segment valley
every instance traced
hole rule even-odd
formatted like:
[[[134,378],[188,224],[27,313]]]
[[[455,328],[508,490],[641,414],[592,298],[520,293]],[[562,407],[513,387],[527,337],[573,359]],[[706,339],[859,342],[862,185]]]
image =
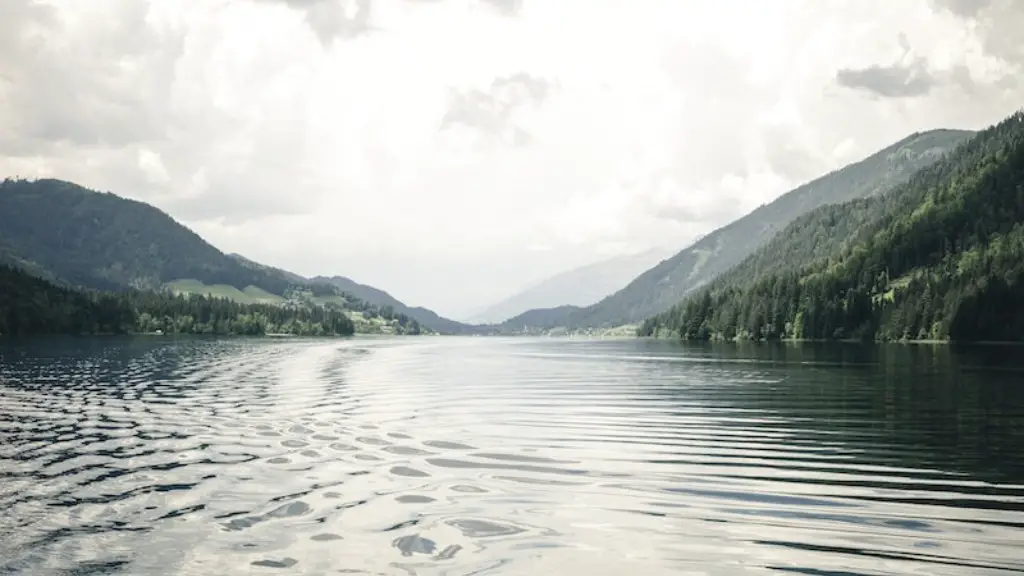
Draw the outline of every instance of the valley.
[[[220,299],[247,306],[272,306],[291,310],[335,308],[344,311],[360,334],[472,333],[475,328],[443,318],[426,309],[408,307],[381,291],[350,282],[322,278],[310,279],[233,254],[225,254],[162,211],[150,205],[107,193],[93,191],[69,182],[51,179],[30,180],[6,179],[0,186],[0,262],[64,289],[117,293],[129,290]]]
[[[117,294],[151,294],[148,306],[192,300],[233,303],[241,323],[199,328],[171,313],[166,322],[137,307],[125,313],[121,328],[95,321],[88,330],[241,333],[281,331],[281,323],[268,320],[268,309],[316,315],[315,310],[341,312],[351,325],[324,328],[293,326],[295,333],[534,335],[615,338],[634,335],[692,339],[881,339],[885,340],[1018,339],[1017,319],[1000,331],[983,326],[1019,290],[1017,259],[1021,240],[1019,146],[1020,115],[982,132],[938,130],[912,135],[862,160],[805,184],[704,237],[669,258],[656,250],[567,272],[491,309],[512,309],[533,298],[553,299],[579,285],[607,291],[608,287],[589,285],[658,261],[620,289],[590,305],[564,305],[526,311],[499,322],[473,325],[444,318],[429,309],[408,306],[387,292],[340,275],[307,277],[222,252],[154,206],[58,180],[5,180],[0,188],[0,261],[11,284],[42,286],[86,312],[106,301],[131,301]],[[6,332],[45,331],[61,322],[36,324],[24,320],[7,322]],[[18,308],[17,298],[8,298],[4,307]]]

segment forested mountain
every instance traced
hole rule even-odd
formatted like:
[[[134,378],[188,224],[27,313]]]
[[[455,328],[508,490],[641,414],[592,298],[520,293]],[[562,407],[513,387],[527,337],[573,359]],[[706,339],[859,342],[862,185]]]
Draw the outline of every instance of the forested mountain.
[[[582,308],[569,305],[551,308],[531,310],[518,315],[505,321],[498,326],[499,331],[503,333],[528,333],[534,331],[542,331],[564,326],[572,315],[578,313]]]
[[[570,315],[565,321],[566,327],[575,328],[611,326],[637,322],[667,309],[691,292],[737,264],[796,219],[818,207],[876,195],[906,181],[916,171],[933,163],[971,136],[973,132],[954,130],[935,130],[914,134],[862,160],[803,185],[758,208],[747,215],[705,236],[701,240],[642,274],[621,290],[597,303]]]
[[[339,308],[330,306],[299,306],[245,305],[222,299],[194,295],[186,296],[131,289],[115,293],[75,289],[59,286],[12,266],[0,265],[0,335],[125,333],[130,332],[157,332],[185,334],[255,335],[273,333],[300,335],[352,335],[355,323]]]
[[[101,290],[117,291],[128,288],[159,291],[167,288],[176,292],[222,296],[243,303],[281,303],[295,301],[335,304],[358,313],[357,323],[365,330],[382,323],[373,319],[384,318],[386,324],[396,320],[403,330],[419,332],[418,322],[399,310],[384,310],[328,283],[313,282],[289,272],[257,263],[235,254],[225,254],[162,211],[150,205],[111,194],[92,191],[72,183],[54,179],[26,180],[7,179],[0,183],[0,262],[17,266],[55,283]],[[442,331],[446,322],[437,322],[430,329]]]
[[[180,279],[196,279],[208,284],[226,284],[242,290],[249,286],[257,286],[270,293],[281,295],[293,284],[289,279],[268,271],[251,268],[224,254],[186,227],[155,207],[111,194],[91,191],[69,182],[46,179],[32,181],[7,179],[0,186],[0,242],[23,259],[32,262],[56,277],[78,285],[101,289],[116,289],[126,287],[157,289],[167,282]]]
[[[664,313],[645,321],[639,334],[670,333],[689,338],[919,339],[1024,341],[1024,113],[1019,113],[980,133],[947,158],[914,174],[908,182],[883,195],[819,210],[795,222],[767,246],[703,290]]]
[[[489,307],[473,316],[473,321],[484,323],[504,322],[528,311],[533,311],[532,317],[545,318],[542,309],[569,306],[583,307],[593,304],[619,289],[642,272],[675,253],[675,249],[656,248],[633,254],[620,255],[558,274],[542,281],[531,287]]]
[[[415,320],[423,326],[440,333],[449,334],[468,334],[480,332],[481,327],[469,325],[445,318],[426,308],[408,306],[384,291],[374,287],[358,283],[346,277],[340,276],[319,276],[309,279],[310,282],[330,284],[342,291],[381,308],[389,308],[395,312],[403,314]]]
[[[309,280],[297,274],[282,269],[269,266],[256,262],[236,253],[231,253],[226,255],[235,260],[244,266],[251,269],[268,273],[280,276],[296,284],[304,284],[309,282]]]

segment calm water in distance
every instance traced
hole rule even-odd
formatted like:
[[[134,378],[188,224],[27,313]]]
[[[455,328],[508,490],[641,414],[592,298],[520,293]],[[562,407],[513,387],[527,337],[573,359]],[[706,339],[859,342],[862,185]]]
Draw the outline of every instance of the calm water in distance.
[[[0,343],[0,574],[228,575],[233,574],[621,574],[986,575],[1024,573],[1024,348],[992,347],[963,350],[927,346],[723,345],[685,346],[671,342],[427,337],[349,340],[51,339]]]

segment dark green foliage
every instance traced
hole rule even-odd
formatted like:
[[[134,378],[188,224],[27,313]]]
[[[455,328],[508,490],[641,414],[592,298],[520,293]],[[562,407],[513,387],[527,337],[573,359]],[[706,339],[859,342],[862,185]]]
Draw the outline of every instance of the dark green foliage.
[[[59,286],[10,266],[0,265],[0,334],[13,335],[66,333],[71,334],[121,333],[130,332],[156,332],[188,334],[255,335],[270,333],[284,333],[298,335],[351,335],[354,331],[354,324],[342,310],[330,307],[308,306],[282,306],[241,304],[222,299],[199,296],[175,296],[169,294],[135,290],[118,293],[109,293],[77,290]]]
[[[689,247],[642,274],[621,290],[597,303],[563,318],[560,310],[554,309],[545,315],[532,314],[533,318],[545,325],[561,325],[571,328],[614,326],[636,322],[667,309],[687,295],[733,267],[798,218],[819,207],[876,195],[906,181],[915,171],[934,162],[973,134],[967,131],[935,130],[913,135],[864,159],[799,187],[724,227],[714,231]],[[521,319],[513,319],[517,325]]]
[[[666,312],[647,320],[638,332],[642,335],[670,332],[688,339],[727,338],[773,339],[784,338],[825,339],[931,339],[1024,341],[1024,113],[1018,113],[975,137],[945,159],[914,174],[908,182],[881,196],[820,209],[793,223],[778,237],[705,289]]]
[[[103,333],[122,332],[134,322],[130,311],[114,298],[87,294],[83,292],[61,287],[6,265],[0,265],[0,334],[69,333]]]

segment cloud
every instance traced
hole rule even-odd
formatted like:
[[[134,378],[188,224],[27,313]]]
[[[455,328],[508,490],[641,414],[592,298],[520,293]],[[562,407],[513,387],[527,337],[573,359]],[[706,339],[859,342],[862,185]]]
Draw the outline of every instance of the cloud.
[[[981,40],[986,52],[1002,60],[1019,71],[1024,69],[1024,44],[1020,40],[1021,30],[1024,30],[1024,4],[1018,0],[930,0],[935,9],[947,11],[963,19],[972,27]]]
[[[0,117],[5,120],[0,128],[0,154],[11,156],[44,155],[56,146],[118,146],[163,136],[165,110],[160,94],[167,89],[175,46],[161,44],[149,32],[145,22],[145,6],[133,1],[113,0],[98,10],[95,23],[61,19],[57,10],[50,6],[22,0],[12,0],[0,8],[0,48],[2,55],[0,62]]]
[[[106,0],[0,1],[0,173],[57,177],[154,203],[226,250],[306,274],[344,274],[449,314],[482,306],[550,274],[617,252],[634,252],[669,242],[684,244],[796,186],[917,131],[938,127],[979,128],[1018,108],[1024,100],[1020,46],[1014,39],[1022,4],[1004,0],[970,4],[945,0],[877,0],[680,2],[676,0],[519,2],[474,0],[212,0],[201,2]]]
[[[519,12],[522,7],[524,0],[480,0],[484,3],[492,7],[498,11],[506,15],[513,15]]]
[[[903,50],[900,60],[895,63],[884,65],[875,64],[867,67],[854,69],[841,69],[837,72],[836,79],[839,85],[844,87],[863,90],[881,97],[897,98],[916,97],[928,94],[939,82],[929,69],[927,58],[914,55],[905,34],[900,33],[898,42]]]
[[[371,30],[372,0],[260,0],[266,2],[279,2],[304,12],[307,23],[317,36],[324,44],[328,44],[336,38],[348,39],[360,36]]]
[[[927,59],[919,58],[906,65],[895,64],[885,66],[875,65],[860,69],[848,69],[840,70],[837,74],[837,82],[842,86],[857,89],[861,89],[885,97],[914,97],[928,94],[937,83],[935,78],[930,74],[927,68]]]
[[[464,90],[453,90],[449,97],[450,103],[447,111],[441,120],[440,127],[442,131],[460,125],[481,131],[485,134],[516,145],[527,145],[532,139],[532,135],[520,126],[516,125],[514,116],[522,107],[536,107],[542,105],[552,88],[551,84],[543,79],[520,72],[512,75],[494,78],[487,90],[472,89]]]
[[[946,9],[957,15],[967,17],[975,17],[991,5],[991,0],[933,0],[933,4],[939,8]]]

